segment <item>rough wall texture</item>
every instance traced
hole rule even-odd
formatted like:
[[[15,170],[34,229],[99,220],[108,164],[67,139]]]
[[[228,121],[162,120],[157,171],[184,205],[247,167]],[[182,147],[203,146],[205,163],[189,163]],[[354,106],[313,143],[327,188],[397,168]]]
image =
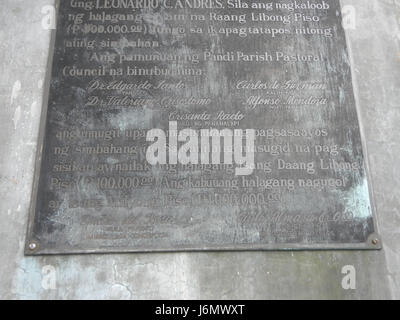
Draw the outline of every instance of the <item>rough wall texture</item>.
[[[368,151],[372,185],[374,189],[379,225],[384,247],[383,251],[363,252],[350,251],[308,252],[240,252],[105,255],[38,257],[24,257],[23,252],[33,173],[34,163],[50,37],[50,31],[42,28],[43,6],[53,4],[53,0],[3,0],[0,15],[0,189],[1,200],[0,205],[0,299],[45,299],[116,298],[137,299],[210,298],[277,299],[281,298],[368,299],[400,298],[400,234],[398,230],[400,223],[400,199],[397,191],[400,186],[400,167],[397,161],[400,150],[400,130],[397,125],[400,120],[400,2],[396,0],[343,0],[343,5],[351,4],[356,8],[357,20],[356,29],[347,31],[353,66],[354,82],[360,115]],[[344,290],[341,285],[344,265],[353,265],[357,271],[356,290]],[[52,266],[56,272],[56,285],[54,290],[42,284],[45,266]]]

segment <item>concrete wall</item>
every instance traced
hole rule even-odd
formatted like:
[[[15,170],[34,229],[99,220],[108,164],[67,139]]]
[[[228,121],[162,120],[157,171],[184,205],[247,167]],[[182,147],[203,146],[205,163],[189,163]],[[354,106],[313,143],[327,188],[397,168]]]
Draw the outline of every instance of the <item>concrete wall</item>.
[[[2,0],[0,15],[0,243],[0,299],[77,299],[86,298],[169,299],[178,298],[229,299],[277,299],[281,298],[364,299],[400,298],[400,162],[400,67],[400,0],[342,0],[343,4],[351,4],[356,8],[357,28],[347,32],[353,64],[358,103],[369,154],[372,185],[374,189],[379,225],[384,247],[383,251],[359,252],[354,251],[306,252],[243,252],[101,255],[38,257],[23,257],[23,251],[32,183],[33,171],[50,37],[50,31],[42,28],[42,6],[52,4],[54,0]],[[344,290],[341,285],[344,265],[353,265],[357,273],[355,290]],[[55,290],[50,287],[46,273],[55,269],[56,281]]]

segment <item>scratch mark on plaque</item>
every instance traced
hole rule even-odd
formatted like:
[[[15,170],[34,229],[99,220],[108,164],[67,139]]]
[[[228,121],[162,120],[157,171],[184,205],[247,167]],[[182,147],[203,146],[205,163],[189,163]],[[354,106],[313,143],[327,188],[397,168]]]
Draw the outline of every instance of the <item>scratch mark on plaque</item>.
[[[352,212],[355,218],[359,218],[364,219],[370,217],[371,213],[369,194],[367,181],[365,177],[362,182],[354,187],[348,192],[348,196],[345,199],[345,207],[348,212]]]

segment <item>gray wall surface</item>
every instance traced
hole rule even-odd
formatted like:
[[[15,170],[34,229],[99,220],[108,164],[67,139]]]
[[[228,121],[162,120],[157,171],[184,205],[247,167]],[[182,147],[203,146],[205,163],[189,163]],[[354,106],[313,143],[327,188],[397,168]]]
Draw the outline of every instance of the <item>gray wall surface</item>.
[[[51,33],[42,26],[42,7],[53,4],[54,0],[2,0],[0,15],[0,271],[0,299],[7,299],[387,299],[400,298],[400,184],[400,86],[400,0],[342,0],[342,5],[353,5],[356,10],[356,28],[347,32],[359,113],[367,147],[371,178],[377,212],[379,232],[383,242],[383,251],[253,252],[224,252],[145,254],[25,257],[23,253],[35,162],[35,157]],[[348,290],[342,288],[342,267],[352,264],[356,271],[356,288]],[[47,283],[49,270],[55,270],[55,288]]]

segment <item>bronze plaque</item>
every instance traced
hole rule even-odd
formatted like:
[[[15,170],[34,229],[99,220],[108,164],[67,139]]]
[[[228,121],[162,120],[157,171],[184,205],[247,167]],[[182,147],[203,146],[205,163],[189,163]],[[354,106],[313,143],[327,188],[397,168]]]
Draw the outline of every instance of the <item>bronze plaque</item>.
[[[48,102],[44,108],[32,207],[26,246],[26,254],[211,250],[342,249],[377,249],[381,246],[375,227],[352,82],[351,71],[339,1],[315,0],[277,1],[211,0],[74,0],[60,2],[49,86]]]

